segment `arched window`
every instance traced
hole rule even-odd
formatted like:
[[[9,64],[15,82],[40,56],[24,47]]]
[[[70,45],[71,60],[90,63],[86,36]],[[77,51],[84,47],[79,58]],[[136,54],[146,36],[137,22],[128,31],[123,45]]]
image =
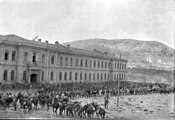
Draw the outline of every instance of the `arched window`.
[[[87,74],[85,72],[85,82],[87,79]]]
[[[67,72],[65,72],[64,76],[64,80],[67,80]]]
[[[71,58],[70,61],[70,66],[74,65],[73,64],[73,58]]]
[[[16,57],[16,51],[13,51],[12,54],[12,61],[15,61]]]
[[[78,76],[76,72],[75,74],[75,80],[77,80],[77,76]]]
[[[59,75],[59,80],[62,80],[62,72],[60,72]]]
[[[45,63],[45,54],[42,54],[42,63]]]
[[[91,73],[89,73],[89,80],[91,80]]]
[[[26,81],[27,79],[27,75],[26,71],[23,71],[23,80]]]
[[[82,80],[82,73],[80,73],[80,80]]]
[[[5,51],[4,60],[8,60],[9,58],[9,51],[7,50]]]
[[[63,57],[60,57],[60,66],[64,65],[63,64]]]
[[[68,66],[68,58],[66,56],[65,61],[65,66]]]
[[[50,80],[54,80],[54,74],[55,73],[51,72]]]
[[[11,80],[14,80],[15,78],[15,73],[13,69],[11,72]]]
[[[69,80],[72,80],[72,72],[70,72],[69,76]]]
[[[81,59],[81,61],[80,66],[83,67],[83,59]]]
[[[7,80],[8,78],[8,71],[6,70],[4,70],[4,80]]]
[[[93,78],[95,82],[95,73],[93,73]]]
[[[76,60],[76,67],[78,67],[78,57]]]
[[[51,60],[51,64],[54,64],[54,55],[52,55]]]
[[[42,73],[41,78],[43,82],[44,80],[44,71],[42,71]]]
[[[32,58],[32,62],[36,63],[34,62],[36,62],[36,58],[37,56],[36,52],[34,52]]]
[[[27,62],[28,60],[28,52],[25,52],[24,55],[24,62]]]

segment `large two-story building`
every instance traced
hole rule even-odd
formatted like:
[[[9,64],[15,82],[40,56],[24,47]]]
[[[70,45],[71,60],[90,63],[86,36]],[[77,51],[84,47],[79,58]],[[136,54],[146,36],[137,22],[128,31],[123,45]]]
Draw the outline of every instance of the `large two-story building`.
[[[127,59],[120,59],[114,55],[107,53],[108,52],[103,53],[97,50],[91,51],[70,47],[70,45],[64,46],[60,44],[57,40],[54,44],[50,44],[48,41],[42,42],[41,39],[35,40],[28,40],[18,36],[14,35],[4,35],[0,37],[0,83],[13,83],[17,82],[24,83],[34,83],[38,82],[47,83],[59,83],[82,82],[101,82],[110,81],[125,80],[127,75]]]

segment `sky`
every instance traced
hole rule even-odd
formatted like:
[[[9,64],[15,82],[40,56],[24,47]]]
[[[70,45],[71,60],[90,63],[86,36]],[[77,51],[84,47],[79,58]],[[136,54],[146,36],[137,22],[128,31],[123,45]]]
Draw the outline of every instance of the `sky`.
[[[152,41],[158,41],[167,45],[171,47],[175,48],[174,35],[174,0],[0,0],[0,35],[13,34],[29,39],[33,38],[38,34],[42,41],[49,40],[50,43],[55,43],[53,42],[58,41],[61,43],[77,40],[81,40],[94,38],[115,39],[122,39],[122,38],[143,40]]]

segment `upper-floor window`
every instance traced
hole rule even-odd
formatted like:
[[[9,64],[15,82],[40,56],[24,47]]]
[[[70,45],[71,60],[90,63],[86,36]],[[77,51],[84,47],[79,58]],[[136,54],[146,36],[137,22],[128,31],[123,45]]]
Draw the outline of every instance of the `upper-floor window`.
[[[103,68],[103,61],[101,64],[101,68]]]
[[[66,56],[65,61],[65,66],[68,66],[68,58]]]
[[[5,52],[4,60],[8,60],[9,58],[9,51],[7,49]]]
[[[71,58],[70,61],[70,66],[74,65],[73,64],[73,58]]]
[[[78,67],[78,57],[76,60],[76,67]]]
[[[85,66],[86,68],[88,63],[86,59],[85,64]]]
[[[28,60],[28,52],[25,52],[24,55],[24,62],[27,62]]]
[[[63,57],[60,57],[60,66],[64,65],[63,64]]]
[[[90,59],[89,66],[90,68],[92,65],[92,61]]]
[[[81,59],[80,65],[82,68],[83,64],[83,59]]]
[[[98,68],[100,68],[100,61],[98,61]]]
[[[82,73],[80,73],[80,80],[82,80]]]
[[[84,75],[85,78],[85,82],[87,79],[87,74],[85,72],[85,77]]]
[[[32,62],[36,62],[36,53],[34,51],[32,58]]]
[[[12,54],[12,61],[15,61],[16,57],[16,51],[13,51]]]
[[[95,81],[95,73],[93,73],[93,78]]]
[[[42,54],[42,63],[45,63],[45,54]]]
[[[101,80],[103,80],[103,73],[101,73]]]
[[[96,61],[94,59],[94,68],[96,68]]]
[[[54,55],[52,55],[51,60],[51,64],[54,64]]]
[[[99,73],[97,73],[97,80],[99,80]]]
[[[64,80],[67,80],[67,72],[65,72],[64,76]]]
[[[105,68],[107,68],[107,62],[105,62]]]
[[[89,80],[91,80],[91,73],[89,73]]]

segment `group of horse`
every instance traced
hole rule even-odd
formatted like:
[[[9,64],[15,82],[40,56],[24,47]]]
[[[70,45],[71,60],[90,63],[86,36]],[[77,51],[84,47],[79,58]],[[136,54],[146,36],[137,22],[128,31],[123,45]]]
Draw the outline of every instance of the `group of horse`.
[[[10,93],[4,94],[0,94],[0,106],[6,108],[13,106],[15,111],[17,110],[18,103],[21,110],[22,108],[24,112],[28,112],[32,110],[33,109],[37,110],[38,109],[38,105],[40,105],[41,108],[47,107],[47,111],[50,109],[48,108],[52,108],[53,112],[54,115],[58,115],[57,112],[58,110],[60,116],[74,117],[83,118],[87,118],[85,117],[92,118],[95,114],[97,117],[101,117],[103,120],[105,117],[105,110],[96,103],[92,102],[93,103],[88,103],[84,105],[80,102],[76,101],[74,102],[70,101],[68,96],[54,95],[52,95],[52,93],[45,94],[47,93],[39,93],[41,94],[35,93],[34,94],[28,93],[23,93],[19,92],[17,95],[13,95]]]

